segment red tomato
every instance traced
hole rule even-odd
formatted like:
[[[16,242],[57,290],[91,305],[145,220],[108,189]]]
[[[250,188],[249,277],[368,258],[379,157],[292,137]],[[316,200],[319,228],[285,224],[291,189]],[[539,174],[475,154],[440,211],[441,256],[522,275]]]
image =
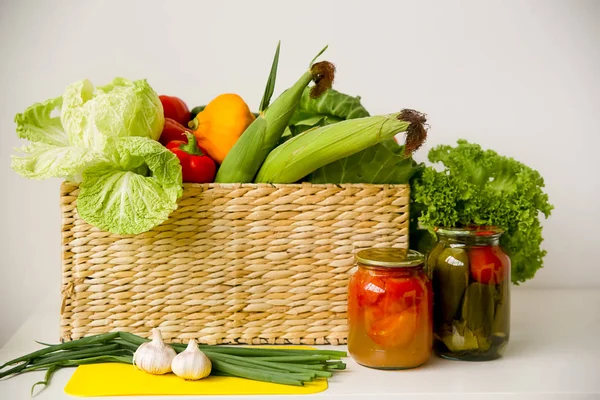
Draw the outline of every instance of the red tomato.
[[[368,272],[358,270],[352,277],[349,283],[348,310],[348,314],[349,318],[356,321],[362,320],[364,321],[355,323],[365,323],[367,326],[375,320],[382,318],[383,312],[378,305],[379,300],[382,298],[384,290],[384,283],[380,277],[369,274]]]
[[[354,282],[354,275],[349,282],[348,293],[348,299],[347,308],[349,323],[359,323],[357,321],[360,319],[361,313],[360,307],[358,305],[358,300],[356,294],[356,286]]]
[[[359,305],[361,307],[370,307],[376,304],[382,298],[385,291],[385,282],[382,277],[365,273],[357,273],[359,276],[357,282],[357,289]]]
[[[383,308],[376,306],[370,306],[372,307],[363,308],[365,325],[366,329],[369,330],[373,324],[374,324],[378,321],[382,320],[385,316],[385,312],[384,312]]]
[[[161,95],[159,97],[164,109],[164,117],[172,119],[185,126],[190,122],[190,112],[186,104],[180,99],[176,97]]]
[[[469,252],[470,264],[470,272],[473,279],[482,284],[496,284],[501,283],[504,279],[505,271],[503,262],[496,254],[491,246],[484,246],[480,247],[472,247]]]
[[[420,278],[407,276],[408,277],[394,278],[387,278],[385,284],[385,298],[383,306],[387,314],[392,314],[401,312],[410,307],[418,306],[424,297],[425,291],[419,279]]]
[[[390,315],[376,321],[370,325],[368,332],[369,337],[376,343],[385,347],[403,347],[411,343],[416,336],[417,326],[417,316],[416,307],[412,307],[400,313]]]

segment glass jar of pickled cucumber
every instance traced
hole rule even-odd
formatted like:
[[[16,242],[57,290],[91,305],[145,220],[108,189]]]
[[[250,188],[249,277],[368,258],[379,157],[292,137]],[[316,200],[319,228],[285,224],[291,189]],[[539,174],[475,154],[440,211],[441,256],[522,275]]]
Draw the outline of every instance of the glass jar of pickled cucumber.
[[[471,227],[467,228],[436,228],[438,243],[427,256],[426,265],[427,272],[432,280],[434,293],[434,347],[436,354],[444,358],[471,361],[482,361],[495,359],[501,357],[509,341],[510,313],[510,300],[509,291],[511,262],[509,258],[500,247],[499,241],[503,231],[499,229],[486,227]]]
[[[417,367],[428,360],[432,351],[433,307],[433,298],[430,280],[423,270],[424,256],[416,251],[391,248],[374,248],[359,251],[356,255],[358,269],[350,279],[348,291],[348,318],[349,326],[348,351],[359,364],[369,367],[383,369],[404,369]]]

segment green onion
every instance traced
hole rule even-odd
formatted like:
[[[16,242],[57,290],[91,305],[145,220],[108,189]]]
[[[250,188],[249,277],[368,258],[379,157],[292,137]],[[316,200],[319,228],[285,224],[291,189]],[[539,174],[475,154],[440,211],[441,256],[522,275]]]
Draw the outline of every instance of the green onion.
[[[104,343],[117,337],[119,335],[118,331],[113,333],[109,333],[91,336],[72,341],[59,344],[53,345],[47,347],[7,362],[0,367],[0,370],[10,365],[23,361],[27,361],[40,356],[56,351],[69,349],[84,345],[100,343]]]
[[[322,377],[329,377],[332,375],[325,371],[319,371],[303,367],[288,363],[282,363],[280,364],[272,362],[257,360],[253,358],[247,358],[221,354],[210,353],[209,351],[204,351],[207,356],[219,359],[243,366],[246,365],[252,368],[257,368],[259,367],[266,368],[277,371],[284,371],[290,373],[302,373],[311,375],[313,377],[317,376]]]
[[[227,363],[217,360],[211,360],[213,367],[220,371],[228,373],[234,376],[255,380],[276,383],[298,386],[303,386],[303,382],[300,380],[290,378],[286,373],[279,374],[268,371],[264,372],[255,368],[249,368]]]
[[[14,375],[18,374],[22,372],[27,372],[23,370],[25,370],[28,364],[27,362],[23,362],[23,363],[19,365],[0,373],[0,378],[3,378],[7,376]]]
[[[337,360],[347,355],[345,351],[327,350],[312,350],[290,349],[284,347],[276,348],[224,346],[199,345],[213,365],[212,375],[237,377],[274,383],[299,386],[316,379],[331,377],[334,371],[344,369],[346,364]],[[46,347],[5,363],[0,370],[0,378],[33,371],[47,370],[44,379],[33,384],[32,393],[36,387],[48,385],[54,373],[59,369],[87,364],[114,362],[132,364],[132,356],[138,346],[150,340],[127,332],[118,332],[91,336],[69,342],[57,344],[41,344]],[[178,352],[183,351],[187,346],[178,342],[170,345]]]
[[[245,347],[219,346],[199,345],[200,350],[209,350],[213,352],[218,352],[233,355],[255,357],[282,356],[301,355],[325,355],[329,356],[329,359],[338,359],[342,357],[347,357],[347,353],[344,351],[328,350],[313,350],[309,349],[305,350],[297,349],[276,349],[256,347],[255,348]]]
[[[139,346],[140,345],[146,342],[150,342],[150,340],[136,335],[128,332],[119,332],[119,337],[123,340]]]
[[[97,356],[81,359],[71,360],[73,359],[66,359],[59,361],[51,363],[42,364],[34,365],[28,367],[23,370],[23,372],[27,372],[47,369],[53,366],[70,367],[88,364],[105,363],[119,363],[132,364],[132,356],[125,355],[121,354],[116,354],[114,355],[109,355]]]
[[[303,363],[312,361],[317,362],[326,361],[330,359],[330,357],[326,355],[310,355],[306,356],[274,356],[258,357],[254,357],[255,360],[271,361],[280,362],[293,362],[291,363],[299,362],[303,362]]]
[[[125,341],[121,339],[115,339],[113,342],[117,344],[120,348],[125,349],[131,350],[131,351],[135,352],[139,346],[130,342]]]
[[[70,351],[60,351],[40,356],[31,360],[31,364],[45,364],[66,359],[71,359],[88,358],[91,356],[97,356],[104,355],[112,351],[120,348],[118,343],[99,346],[94,346],[89,348],[85,348],[80,350],[74,349]]]
[[[61,367],[57,365],[53,365],[47,369],[46,373],[43,380],[35,383],[33,385],[31,388],[30,394],[33,398],[34,394],[34,390],[36,386],[41,385],[45,388],[50,382],[51,378],[56,371],[63,367]]]
[[[346,368],[346,364],[340,361],[332,363],[328,363],[330,362],[325,363],[325,367],[330,370],[345,370]]]

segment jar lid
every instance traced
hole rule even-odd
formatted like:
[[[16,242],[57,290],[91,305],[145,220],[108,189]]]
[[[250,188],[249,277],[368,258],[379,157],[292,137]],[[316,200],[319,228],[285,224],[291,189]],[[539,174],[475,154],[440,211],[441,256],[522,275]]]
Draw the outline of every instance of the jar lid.
[[[504,232],[504,230],[494,226],[467,226],[465,227],[436,227],[435,230],[436,233],[443,236],[464,237],[497,237],[501,236]]]
[[[360,250],[355,256],[356,261],[360,264],[368,266],[375,266],[392,268],[413,267],[423,264],[424,260],[424,255],[416,251],[397,248],[370,248],[368,249]]]

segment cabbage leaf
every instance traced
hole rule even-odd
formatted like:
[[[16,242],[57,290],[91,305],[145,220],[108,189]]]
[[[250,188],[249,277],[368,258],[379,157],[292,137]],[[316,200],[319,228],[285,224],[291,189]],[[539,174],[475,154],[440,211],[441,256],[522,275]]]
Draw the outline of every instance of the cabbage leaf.
[[[164,124],[163,108],[158,96],[145,80],[132,81],[122,78],[115,78],[110,84],[94,88],[90,81],[84,80],[69,85],[62,96],[33,105],[15,117],[17,136],[30,142],[12,156],[11,167],[22,176],[33,179],[64,178],[73,181],[81,181],[77,206],[79,214],[85,221],[101,229],[120,234],[137,234],[151,229],[164,221],[177,206],[177,200],[182,191],[181,167],[176,156],[157,142]]]

